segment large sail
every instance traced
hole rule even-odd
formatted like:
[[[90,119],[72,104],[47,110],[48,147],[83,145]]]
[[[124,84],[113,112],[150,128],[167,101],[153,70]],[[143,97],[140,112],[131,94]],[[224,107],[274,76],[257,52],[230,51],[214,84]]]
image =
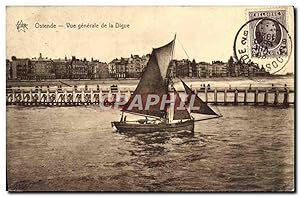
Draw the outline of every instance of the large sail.
[[[175,41],[175,37],[174,40],[164,46],[159,48],[153,49],[146,67],[137,87],[132,95],[124,106],[122,111],[159,117],[166,117],[166,109],[161,109],[161,102],[163,95],[167,95],[168,93],[167,73],[170,62],[172,58],[174,45]],[[147,99],[149,95],[155,95],[159,97],[160,101],[156,104],[151,105],[147,110],[146,106],[145,108]],[[142,108],[132,105],[138,101],[139,99],[142,103]]]
[[[202,100],[201,98],[194,94],[192,90],[181,80],[182,83],[185,89],[185,91],[188,95],[188,102],[190,102],[190,99],[192,95],[195,95],[195,99],[194,102],[193,106],[196,107],[200,107],[199,110],[193,110],[192,108],[191,112],[194,113],[196,113],[210,115],[219,115],[217,114],[203,101]]]

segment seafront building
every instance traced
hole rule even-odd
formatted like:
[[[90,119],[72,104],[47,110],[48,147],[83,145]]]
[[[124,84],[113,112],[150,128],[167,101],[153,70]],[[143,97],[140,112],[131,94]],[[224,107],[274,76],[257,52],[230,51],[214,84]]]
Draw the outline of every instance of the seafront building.
[[[38,58],[18,58],[14,56],[10,60],[6,60],[6,80],[39,80],[62,79],[75,79],[79,80],[84,79],[102,79],[113,78],[117,79],[134,78],[140,78],[145,68],[150,57],[149,54],[140,56],[138,55],[132,55],[128,57],[115,58],[109,63],[99,61],[91,58],[91,60],[83,59],[79,59],[74,56],[71,59],[65,58],[52,59],[47,57],[43,57],[40,53]],[[190,78],[200,78],[223,77],[243,77],[266,76],[270,74],[263,68],[259,68],[256,64],[244,64],[235,60],[231,56],[227,62],[218,61],[206,62],[196,62],[194,59],[191,61],[187,59],[177,60],[171,60],[169,70],[171,77]]]
[[[74,56],[70,59],[66,57],[63,59],[52,59],[47,57],[43,57],[40,53],[38,58],[35,57],[31,59],[27,58],[18,58],[13,56],[11,61],[6,60],[6,78],[9,80],[38,80],[61,79],[99,79],[108,78],[109,72],[107,63],[92,59],[89,62],[86,58],[82,59],[79,59]]]
[[[114,78],[139,78],[143,72],[144,68],[145,68],[150,57],[150,53],[146,55],[141,56],[137,55],[131,55],[131,57],[129,58],[125,58],[121,57],[120,59],[117,58],[113,60],[108,64],[109,70],[109,77]]]

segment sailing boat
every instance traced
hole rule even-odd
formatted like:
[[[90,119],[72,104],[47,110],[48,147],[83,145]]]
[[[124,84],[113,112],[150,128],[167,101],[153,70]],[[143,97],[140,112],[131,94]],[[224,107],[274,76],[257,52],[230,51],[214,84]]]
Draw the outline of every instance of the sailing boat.
[[[176,34],[174,39],[169,43],[161,47],[153,49],[146,67],[136,88],[126,104],[123,106],[121,120],[112,122],[112,126],[116,128],[118,132],[130,132],[143,133],[161,131],[189,131],[194,132],[194,126],[195,122],[205,120],[222,117],[223,116],[216,113],[197,95],[181,80],[187,95],[187,102],[194,100],[193,108],[188,111],[189,107],[185,102],[181,100],[179,94],[173,86],[169,68],[170,63],[173,58],[173,53],[175,44]],[[123,116],[124,113],[132,114],[145,117],[142,119],[132,121],[128,121]],[[191,113],[196,113],[209,115],[210,117],[205,119],[195,120],[191,115]]]

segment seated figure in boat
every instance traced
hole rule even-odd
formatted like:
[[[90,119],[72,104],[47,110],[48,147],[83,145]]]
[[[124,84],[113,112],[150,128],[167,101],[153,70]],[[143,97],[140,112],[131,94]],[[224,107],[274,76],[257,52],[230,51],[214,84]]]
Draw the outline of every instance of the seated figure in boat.
[[[127,116],[123,116],[123,112],[121,116],[120,122],[126,122]]]
[[[148,119],[146,115],[145,119],[139,119],[137,122],[141,124],[148,124],[148,122],[149,124]]]
[[[120,122],[123,122],[123,112],[120,119]]]

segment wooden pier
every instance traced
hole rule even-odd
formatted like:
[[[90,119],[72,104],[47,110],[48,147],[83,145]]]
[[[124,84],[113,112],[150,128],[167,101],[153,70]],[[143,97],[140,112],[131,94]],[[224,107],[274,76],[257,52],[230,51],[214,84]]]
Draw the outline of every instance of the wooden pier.
[[[63,88],[59,87],[53,88],[35,88],[30,90],[22,88],[6,88],[6,101],[7,105],[39,106],[66,106],[89,105],[97,105],[101,104],[108,105],[112,105],[116,103],[116,98],[120,95],[129,97],[133,92],[130,90],[119,90],[118,88],[112,89],[102,89],[97,86],[97,88],[93,89],[86,87],[78,90],[76,86],[69,88]],[[195,93],[199,95],[206,103],[217,105],[245,105],[268,106],[283,106],[287,107],[294,104],[294,90],[287,87],[276,87],[268,88],[262,87],[264,88],[217,88],[211,89],[207,88],[197,89],[193,89]]]

